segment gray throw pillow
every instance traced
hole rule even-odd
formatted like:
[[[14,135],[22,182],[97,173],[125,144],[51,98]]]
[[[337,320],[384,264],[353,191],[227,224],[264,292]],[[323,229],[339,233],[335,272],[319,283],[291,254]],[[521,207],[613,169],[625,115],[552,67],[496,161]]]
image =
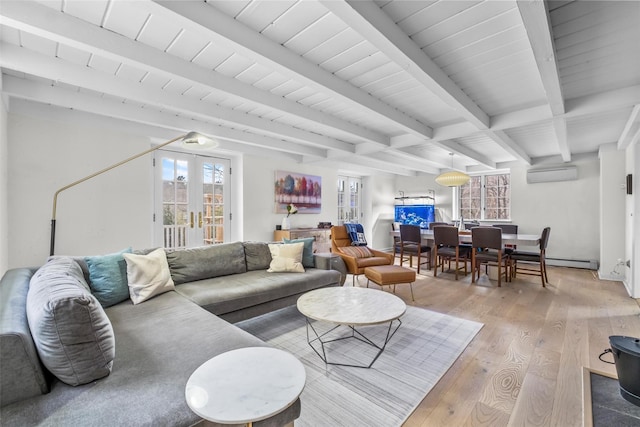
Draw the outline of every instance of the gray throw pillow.
[[[91,293],[79,265],[71,258],[58,258],[50,261],[41,267],[31,279],[27,300],[27,319],[39,356],[46,368],[62,382],[74,386],[87,383],[106,376],[110,374],[115,356],[115,339],[112,326],[101,305]]]
[[[247,271],[246,266],[244,248],[242,242],[235,242],[215,245],[192,248],[173,251],[167,251],[166,256],[173,281],[175,285],[200,280],[227,275],[244,273]]]
[[[268,244],[264,242],[243,242],[244,247],[247,271],[262,270],[267,270],[269,267],[272,260],[270,250]]]

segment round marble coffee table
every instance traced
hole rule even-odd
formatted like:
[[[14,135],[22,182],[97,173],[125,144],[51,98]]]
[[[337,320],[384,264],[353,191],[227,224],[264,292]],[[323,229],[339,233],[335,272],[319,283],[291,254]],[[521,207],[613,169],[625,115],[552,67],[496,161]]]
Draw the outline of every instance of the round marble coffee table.
[[[355,367],[370,368],[384,350],[388,343],[402,323],[400,318],[406,311],[406,304],[401,299],[394,295],[380,290],[354,287],[330,287],[311,291],[301,296],[297,302],[297,308],[306,317],[308,342],[311,347],[326,364]],[[379,350],[369,364],[353,364],[333,362],[328,361],[325,345],[345,338],[355,338]],[[389,323],[383,344],[376,344],[355,327],[385,324]],[[309,319],[337,324],[336,326],[320,334]],[[330,339],[325,338],[340,326],[345,326],[351,329],[351,335]],[[315,343],[320,343],[320,349],[316,349]],[[396,322],[397,326],[393,327]]]
[[[198,415],[207,420],[223,424],[246,424],[250,426],[253,422],[265,419],[279,413],[294,403],[302,392],[306,379],[305,369],[301,362],[291,354],[281,350],[267,347],[249,347],[223,353],[207,361],[194,371],[186,385],[185,396],[189,407]]]

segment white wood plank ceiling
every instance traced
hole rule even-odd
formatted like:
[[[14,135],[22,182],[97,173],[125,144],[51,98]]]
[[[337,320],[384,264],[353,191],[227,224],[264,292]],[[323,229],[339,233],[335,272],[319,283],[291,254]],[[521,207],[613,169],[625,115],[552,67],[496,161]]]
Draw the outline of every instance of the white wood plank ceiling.
[[[9,98],[10,111],[56,117],[92,118],[110,126],[122,126],[150,136],[169,137],[193,129],[219,139],[223,150],[289,158],[299,162],[321,164],[366,175],[383,172],[404,175],[438,173],[451,167],[451,151],[456,169],[469,170],[499,168],[516,161],[531,165],[541,159],[569,162],[575,154],[595,153],[602,144],[617,143],[621,149],[638,139],[640,92],[640,1],[392,0],[263,0],[203,1],[91,0],[21,1],[0,0],[0,66],[2,70],[2,93]]]

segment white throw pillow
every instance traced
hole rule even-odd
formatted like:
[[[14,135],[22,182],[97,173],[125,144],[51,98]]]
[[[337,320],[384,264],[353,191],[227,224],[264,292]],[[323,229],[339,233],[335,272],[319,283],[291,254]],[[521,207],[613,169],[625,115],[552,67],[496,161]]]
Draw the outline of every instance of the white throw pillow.
[[[138,304],[158,295],[175,289],[174,283],[171,276],[164,249],[158,248],[147,255],[131,254],[125,253],[123,255],[127,264],[127,278],[129,289],[130,298],[134,304]]]
[[[302,263],[302,258],[304,247],[303,241],[298,243],[286,244],[269,244],[269,249],[271,253],[272,260],[269,267],[268,272],[306,272]]]

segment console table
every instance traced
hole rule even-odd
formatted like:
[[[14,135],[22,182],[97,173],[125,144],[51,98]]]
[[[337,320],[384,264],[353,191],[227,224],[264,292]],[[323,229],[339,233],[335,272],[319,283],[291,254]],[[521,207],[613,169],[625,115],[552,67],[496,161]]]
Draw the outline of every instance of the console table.
[[[331,251],[330,233],[332,229],[310,228],[294,228],[296,229],[284,230],[275,230],[273,240],[277,242],[287,239],[289,240],[313,237],[315,240],[313,245],[314,253],[327,252]]]

